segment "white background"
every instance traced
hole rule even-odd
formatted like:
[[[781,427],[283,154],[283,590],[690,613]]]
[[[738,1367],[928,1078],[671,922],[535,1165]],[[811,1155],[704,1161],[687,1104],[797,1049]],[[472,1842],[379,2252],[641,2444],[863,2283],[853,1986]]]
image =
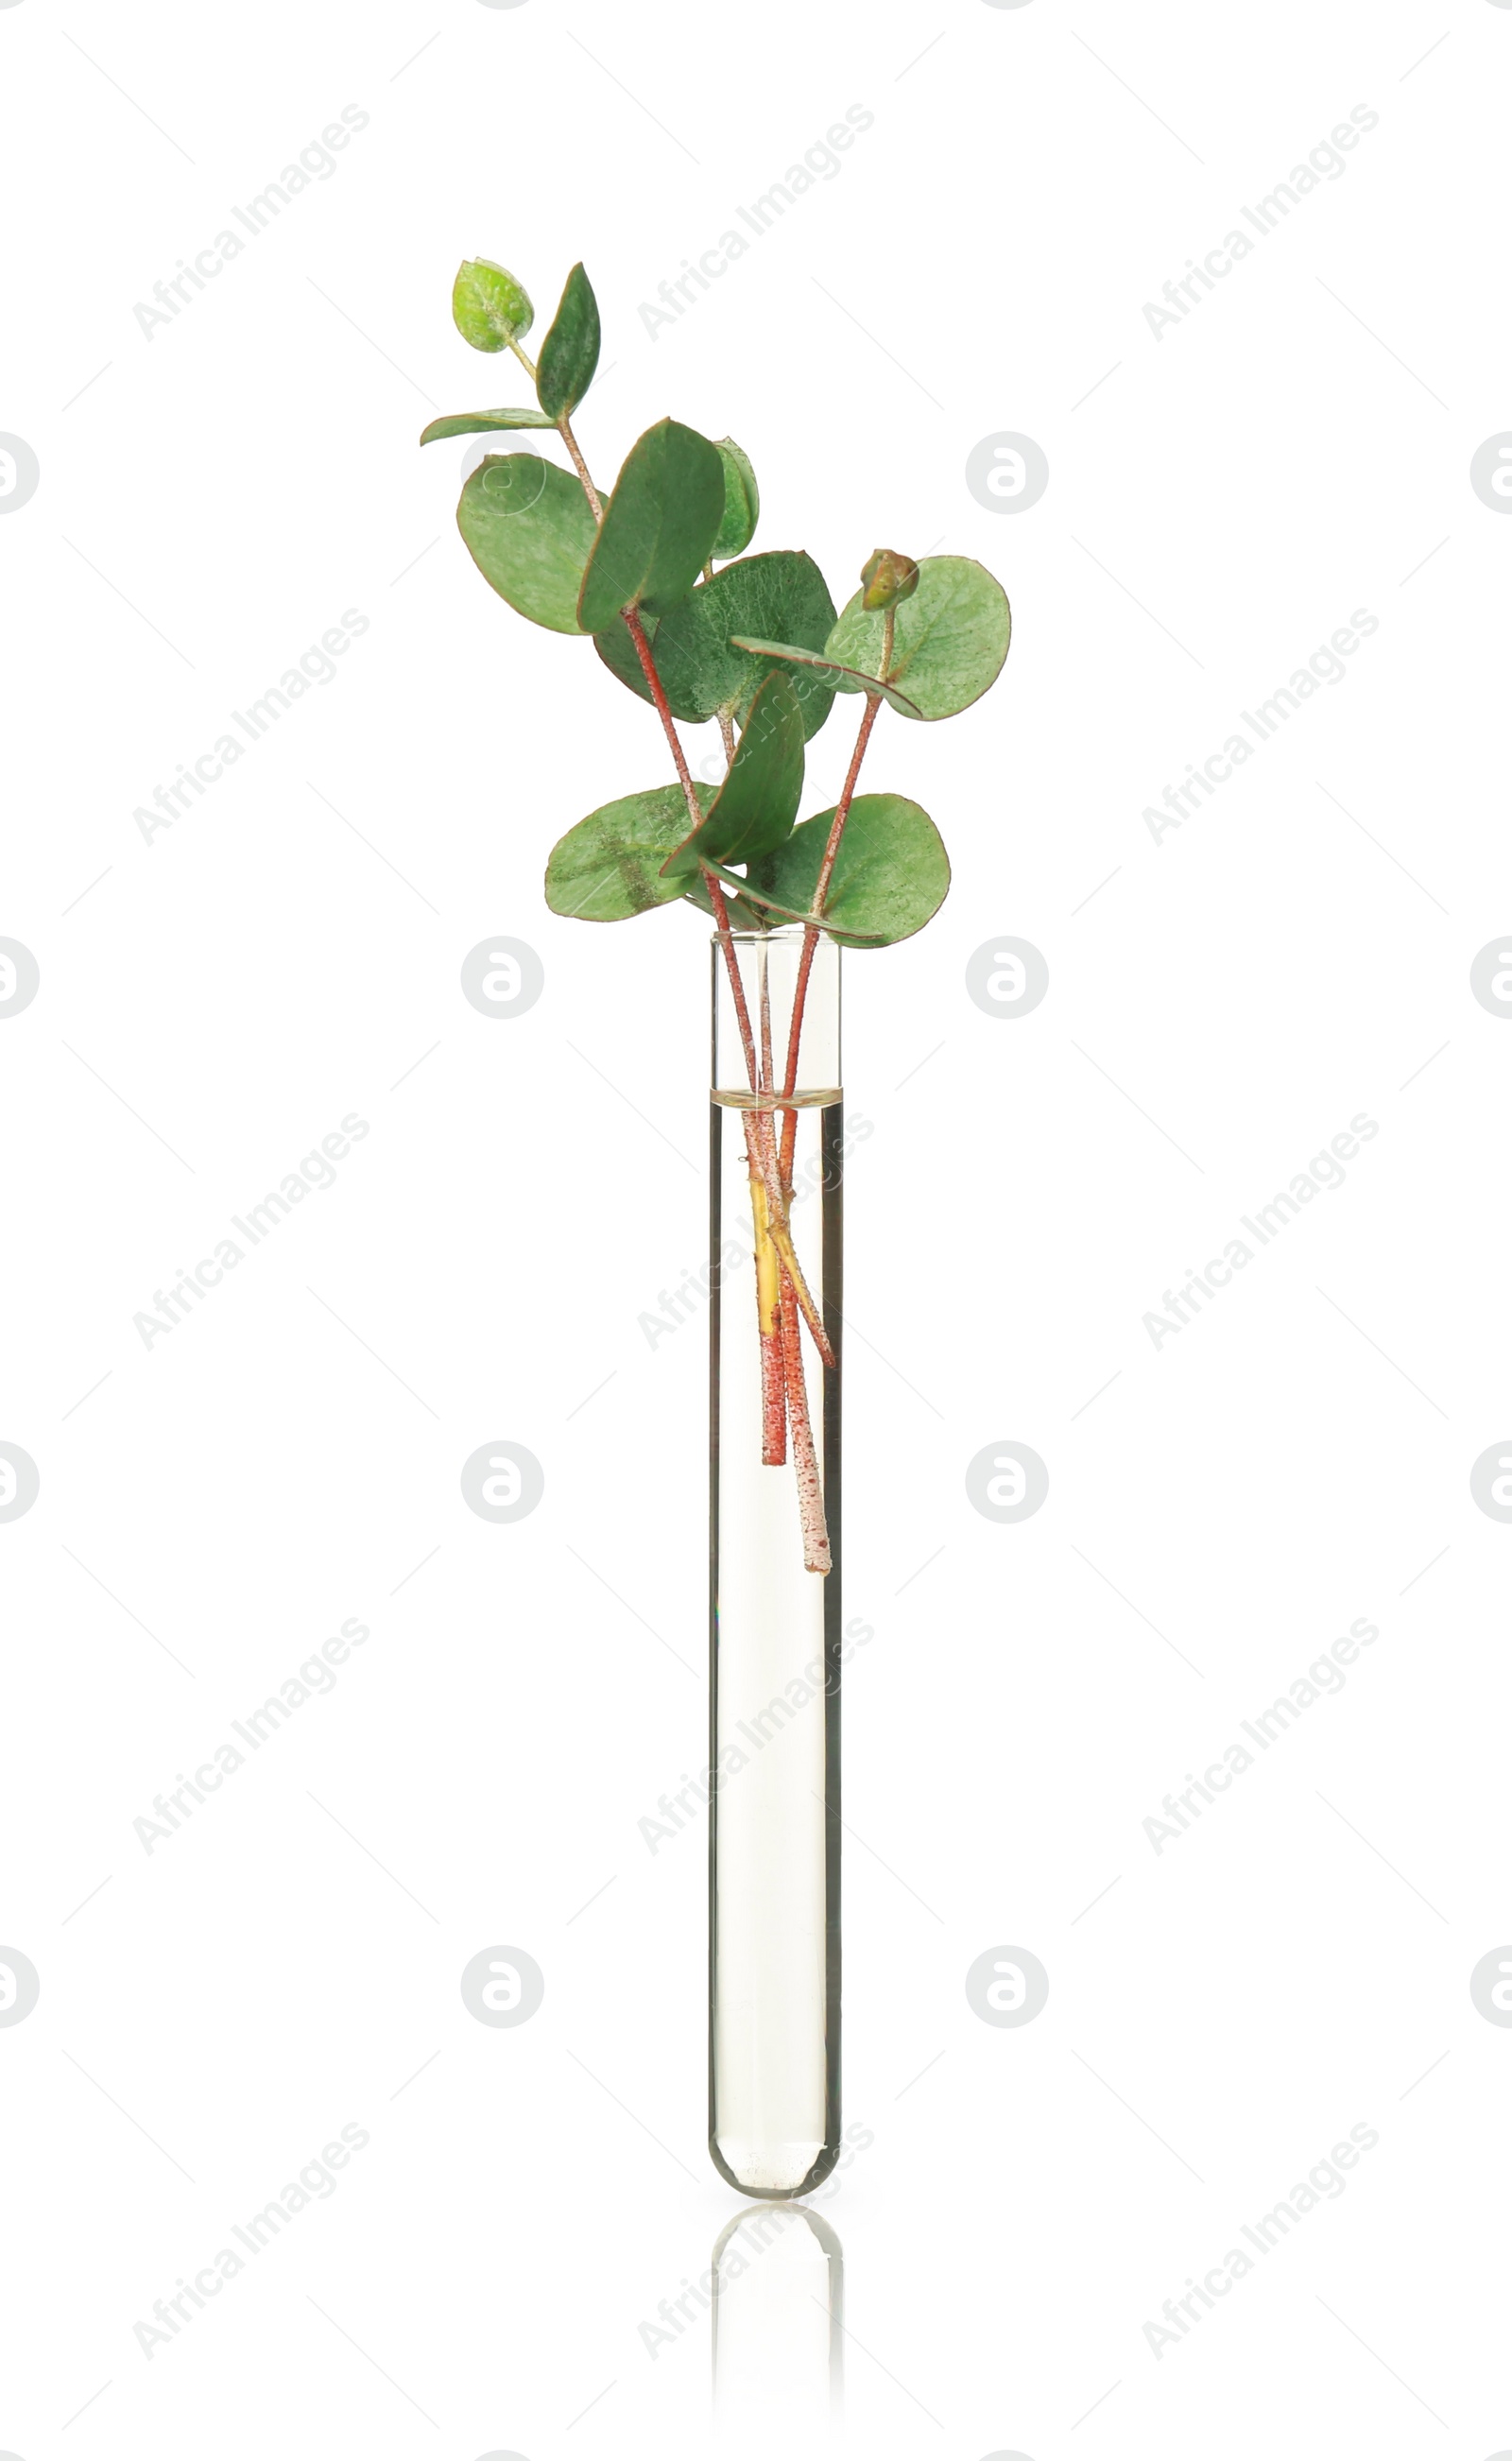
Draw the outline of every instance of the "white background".
[[[981,556],[1011,592],[1016,638],[996,692],[948,727],[882,719],[866,777],[925,802],[953,854],[951,898],[923,937],[847,963],[846,1103],[874,1124],[848,1175],[847,1611],[873,1625],[846,1688],[845,2115],[868,2140],[821,2206],[844,2246],[848,2433],[867,2455],[1489,2454],[1512,2444],[1504,2357],[1511,2039],[1471,2005],[1470,1969],[1509,1936],[1505,1529],[1471,1501],[1470,1464],[1508,1433],[1506,1024],[1471,998],[1470,960],[1507,925],[1505,523],[1471,492],[1470,455],[1511,421],[1503,253],[1512,11],[1484,0],[1280,0],[1264,13],[1081,0],[706,11],[407,0],[239,11],[24,0],[2,11],[6,351],[0,425],[34,449],[41,483],[2,524],[8,848],[0,929],[37,955],[39,995],[4,1026],[6,1374],[0,1433],[39,1464],[39,1501],[0,1531],[5,1597],[1,1936],[39,1970],[37,2009],[0,2038],[5,2122],[2,2444],[27,2460],[174,2451],[568,2456],[708,2450],[708,2318],[650,2354],[638,2327],[700,2274],[735,2203],[705,2158],[702,1833],[649,1851],[636,1825],[703,1757],[705,1359],[702,1316],[651,1348],[637,1322],[703,1251],[707,943],[682,907],[609,933],[551,918],[539,879],[565,825],[668,770],[651,715],[578,646],[525,626],[485,589],[452,527],[461,445],[415,448],[428,416],[524,396],[451,329],[457,260],[500,257],[549,310],[579,255],[605,308],[604,375],[577,422],[599,480],[665,412],[745,444],[762,483],[761,546],[809,547],[841,603],[876,545]],[[132,1824],[350,1617],[372,1631],[338,1680],[150,1855]],[[1141,1824],[1358,1617],[1380,1640],[1201,1822],[1157,1856]],[[371,1125],[336,1175],[150,1351],[132,1319],[350,1112]],[[1360,1111],[1379,1134],[1199,1318],[1157,1350],[1140,1320]],[[855,103],[876,125],[718,285],[653,341],[636,311]],[[372,2142],[280,2240],[150,2358],[133,2331],[350,2122]],[[1157,843],[1141,816],[1361,608],[1379,630],[1196,817]],[[1142,2329],[1359,2123],[1380,2144],[1201,2325],[1156,2356]],[[1359,104],[1380,124],[1202,305],[1158,341],[1141,311]],[[149,844],[132,816],[351,608],[369,630],[239,765]],[[350,104],[371,124],[202,294],[147,338],[133,310]],[[475,2023],[457,1987],[466,1959],[501,1941],[540,1961],[544,2006],[516,2031]],[[545,1501],[505,1529],[466,1510],[459,1465],[495,1438],[539,1455]],[[1050,1500],[1013,1528],[971,1510],[965,1464],[1004,1438],[1042,1453]],[[965,1969],[1002,1942],[1044,1960],[1050,2004],[1022,2031],[977,2021]],[[967,959],[1004,932],[1045,952],[1050,995],[1017,1023],[969,1002]],[[540,952],[544,995],[512,1021],[462,1000],[462,956],[500,932]],[[1003,430],[1039,441],[1051,485],[1016,519],[972,500],[966,457]],[[855,705],[814,741],[810,810],[834,801]]]

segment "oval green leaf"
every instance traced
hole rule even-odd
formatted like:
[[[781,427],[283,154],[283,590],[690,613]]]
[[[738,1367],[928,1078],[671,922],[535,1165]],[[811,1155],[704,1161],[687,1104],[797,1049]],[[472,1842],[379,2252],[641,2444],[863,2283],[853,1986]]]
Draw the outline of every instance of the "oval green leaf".
[[[537,391],[542,409],[553,423],[570,415],[589,388],[596,371],[601,344],[600,316],[595,295],[581,262],[569,273],[555,318],[542,347],[537,373]]]
[[[791,830],[802,791],[805,739],[796,689],[786,672],[775,671],[756,693],[734,760],[698,830],[689,833],[662,867],[664,875],[682,887],[703,860],[728,864],[749,863],[776,848]]]
[[[475,562],[493,588],[522,614],[548,629],[568,634],[580,631],[576,611],[584,571],[595,534],[594,520],[577,481],[535,455],[488,456],[469,477],[458,503],[458,525]]]
[[[511,273],[492,261],[479,258],[463,262],[455,277],[452,303],[454,323],[468,344],[481,352],[498,353],[529,331],[535,311],[526,291]]]
[[[899,795],[878,794],[857,796],[850,806],[833,873],[822,927],[839,940],[859,946],[893,944],[922,930],[942,904],[950,885],[949,863],[937,828],[922,807]],[[747,892],[759,902],[763,890],[789,909],[806,912],[811,905],[834,816],[833,809],[804,821],[776,851],[751,867]]]
[[[726,561],[742,555],[749,545],[759,518],[759,494],[752,461],[730,438],[715,440],[724,469],[725,503],[721,523],[710,551],[711,560]]]
[[[681,786],[676,784],[629,795],[596,810],[564,834],[551,852],[545,875],[545,900],[554,912],[571,918],[601,922],[625,919],[682,896],[686,884],[662,878],[660,866],[687,831],[688,812]],[[713,801],[713,788],[695,787],[701,805]]]
[[[622,469],[595,540],[584,578],[579,609],[581,630],[605,631],[622,610],[645,604],[652,613],[663,613],[689,594],[702,570],[724,512],[724,467],[715,447],[706,438],[668,417],[646,432],[633,446]]]
[[[507,430],[551,428],[555,423],[540,410],[501,408],[445,416],[431,422],[422,433],[419,441],[421,445],[464,435]]]
[[[912,714],[933,721],[960,713],[993,684],[1006,659],[1012,633],[1009,601],[995,578],[974,560],[950,555],[922,560],[916,591],[897,606],[893,661],[889,679],[916,705]],[[881,662],[885,616],[863,610],[859,591],[842,611],[826,644],[826,653],[839,664],[875,673]],[[839,689],[849,691],[864,688],[842,680]]]

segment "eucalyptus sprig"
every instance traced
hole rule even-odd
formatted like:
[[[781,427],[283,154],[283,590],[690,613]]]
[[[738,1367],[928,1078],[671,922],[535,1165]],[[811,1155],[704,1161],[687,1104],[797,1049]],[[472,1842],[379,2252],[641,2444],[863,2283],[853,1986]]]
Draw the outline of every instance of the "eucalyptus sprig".
[[[856,790],[872,731],[884,706],[910,722],[935,722],[967,709],[995,682],[1011,644],[1010,604],[996,580],[972,559],[876,550],[862,568],[861,587],[838,614],[820,568],[800,550],[747,554],[760,512],[752,461],[730,438],[714,441],[667,417],[633,443],[606,503],[596,487],[570,423],[596,373],[602,332],[596,298],[581,263],[573,268],[535,363],[522,347],[535,315],[525,288],[506,268],[479,257],[459,268],[451,300],[458,332],[478,351],[511,353],[533,382],[537,406],[461,413],[432,421],[420,441],[518,429],[556,431],[574,474],[528,450],[487,455],[464,482],[458,527],[483,578],[518,612],[550,631],[590,638],[607,670],[658,712],[676,780],[632,792],[588,814],[557,841],[545,868],[546,902],[557,914],[588,921],[619,921],[681,899],[713,917],[726,965],[751,1092],[772,1100],[742,1113],[752,1199],[762,1368],[762,1462],[782,1463],[791,1429],[806,1566],[821,1573],[831,1565],[800,1348],[800,1318],[826,1366],[834,1356],[791,1240],[799,1057],[808,983],[820,932],[858,950],[890,945],[923,929],[949,889],[949,863],[934,821],[909,798]],[[732,937],[732,920],[747,931],[799,922],[804,931],[780,1083],[765,1015],[758,1042]],[[800,822],[807,748],[842,694],[864,696],[858,736],[837,803]],[[727,764],[717,788],[694,784],[677,727],[718,720]]]

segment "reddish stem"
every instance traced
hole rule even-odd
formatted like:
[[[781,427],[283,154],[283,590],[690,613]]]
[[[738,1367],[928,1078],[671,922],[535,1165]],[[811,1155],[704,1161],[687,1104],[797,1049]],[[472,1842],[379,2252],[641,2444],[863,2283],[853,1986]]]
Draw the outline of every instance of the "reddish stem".
[[[792,1427],[794,1463],[798,1488],[805,1571],[827,1575],[833,1565],[807,1399],[798,1315],[792,1284],[784,1271],[782,1282],[781,1326],[788,1416]]]
[[[845,823],[849,813],[861,767],[876,717],[883,705],[880,696],[869,695],[847,774],[834,815],[810,910],[816,918],[822,915]],[[783,1092],[787,1097],[795,1093],[806,996],[819,937],[818,920],[806,925],[795,986]],[[791,1107],[784,1113],[778,1175],[785,1193],[791,1190],[797,1129],[797,1110]]]

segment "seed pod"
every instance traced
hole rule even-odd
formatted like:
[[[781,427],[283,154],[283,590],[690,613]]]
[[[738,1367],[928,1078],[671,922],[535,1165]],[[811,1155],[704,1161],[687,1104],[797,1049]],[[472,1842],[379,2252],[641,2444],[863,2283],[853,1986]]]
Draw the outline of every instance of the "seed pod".
[[[919,567],[913,560],[896,551],[880,549],[873,552],[862,571],[862,607],[868,611],[882,611],[908,597],[918,586]]]

